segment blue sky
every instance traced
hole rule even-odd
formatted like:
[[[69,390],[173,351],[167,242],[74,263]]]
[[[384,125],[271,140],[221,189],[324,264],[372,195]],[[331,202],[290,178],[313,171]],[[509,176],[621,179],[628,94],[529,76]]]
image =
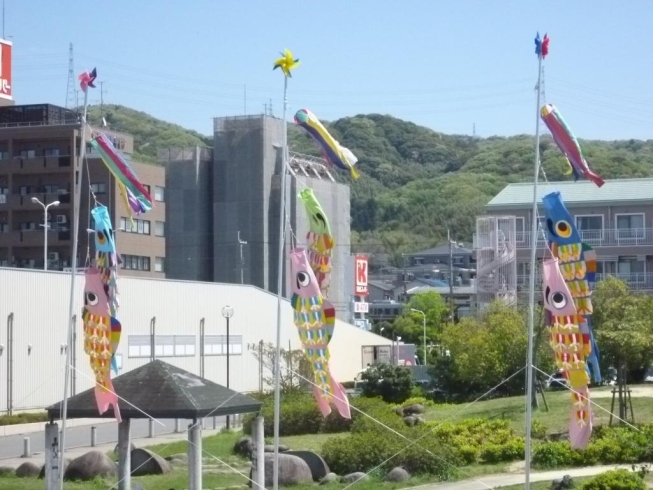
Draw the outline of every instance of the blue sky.
[[[328,2],[289,0],[112,0],[108,2],[61,0],[6,0],[5,33],[14,43],[14,95],[17,102],[65,104],[69,42],[75,45],[75,74],[97,66],[100,81],[105,81],[104,102],[123,104],[210,135],[213,116],[260,113],[271,99],[274,115],[282,115],[283,76],[270,68],[279,51],[288,46],[303,64],[295,71],[289,87],[289,118],[299,108],[308,108],[324,120],[364,113],[387,113],[446,133],[471,134],[475,123],[478,136],[531,133],[535,131],[537,62],[532,41],[537,30],[552,38],[544,72],[546,101],[556,104],[576,135],[586,139],[653,138],[653,64],[650,52],[650,34],[653,4],[650,0],[630,0],[622,6],[612,0],[591,0],[537,2],[520,0],[410,0],[335,0]],[[100,102],[100,88],[91,93],[91,102]]]

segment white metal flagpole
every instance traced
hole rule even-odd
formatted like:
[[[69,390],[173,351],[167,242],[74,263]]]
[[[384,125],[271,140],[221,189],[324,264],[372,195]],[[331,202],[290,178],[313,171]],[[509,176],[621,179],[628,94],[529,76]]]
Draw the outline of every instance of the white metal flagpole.
[[[74,323],[73,319],[76,289],[76,277],[78,244],[81,189],[83,166],[82,164],[85,157],[86,149],[86,142],[85,142],[87,122],[88,96],[88,87],[84,96],[84,108],[81,132],[79,157],[75,163],[74,180],[73,237],[73,246],[71,260],[71,275],[68,322],[66,357],[64,391],[61,412],[62,423],[59,443],[59,466],[60,488],[63,490],[65,441],[67,412],[67,402],[70,379],[70,364],[71,352],[74,347],[72,343]]]
[[[540,159],[540,153],[539,149],[540,141],[539,129],[540,125],[541,81],[543,55],[541,50],[538,56],[538,73],[536,119],[535,148],[533,199],[533,203],[531,219],[532,225],[529,300],[528,341],[528,350],[526,371],[527,381],[526,408],[525,472],[525,489],[530,490],[531,452],[531,433],[532,411],[533,377],[533,355],[534,333],[535,301],[535,283],[537,262],[536,257],[539,221],[537,217],[538,213],[538,183]]]
[[[277,289],[278,293],[276,341],[274,383],[274,449],[273,472],[273,490],[278,490],[279,486],[279,440],[280,418],[280,369],[281,331],[283,291],[283,280],[285,269],[284,250],[286,238],[286,189],[288,156],[287,123],[286,119],[287,113],[287,98],[288,76],[284,76],[283,125],[283,151],[281,175],[280,204],[279,246],[278,255],[278,268]]]

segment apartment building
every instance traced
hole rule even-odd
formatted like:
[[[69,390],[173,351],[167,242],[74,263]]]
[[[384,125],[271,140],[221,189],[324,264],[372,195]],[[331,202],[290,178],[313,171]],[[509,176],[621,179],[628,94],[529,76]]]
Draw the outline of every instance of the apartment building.
[[[74,112],[51,104],[0,106],[0,266],[42,269],[45,259],[50,270],[62,270],[71,266],[72,246],[73,197],[72,193],[74,164],[79,154],[81,138],[81,124],[79,116]],[[85,263],[87,255],[94,253],[93,246],[89,247],[90,209],[97,202],[109,207],[116,235],[117,248],[123,258],[122,275],[165,277],[165,168],[132,162],[133,136],[103,129],[132,167],[151,194],[155,205],[154,209],[132,221],[114,178],[88,143],[91,137],[90,131],[86,131],[88,159],[84,164],[81,196],[78,256],[80,267]],[[45,228],[47,228],[47,259],[44,258]],[[48,206],[46,215],[43,205]]]
[[[537,218],[540,222],[537,245],[537,255],[540,260],[546,256],[544,213],[541,204],[541,197],[553,191],[559,191],[567,208],[572,215],[583,241],[595,249],[598,261],[597,270],[599,281],[610,275],[625,280],[632,290],[653,291],[653,178],[607,180],[604,186],[600,188],[588,181],[542,183],[538,189],[540,204]],[[530,271],[530,257],[533,187],[532,183],[509,184],[485,206],[486,216],[514,216],[516,225],[515,242],[517,269],[517,291],[527,290]],[[474,249],[478,250],[489,240],[478,233],[474,235]],[[541,284],[538,271],[537,285]]]

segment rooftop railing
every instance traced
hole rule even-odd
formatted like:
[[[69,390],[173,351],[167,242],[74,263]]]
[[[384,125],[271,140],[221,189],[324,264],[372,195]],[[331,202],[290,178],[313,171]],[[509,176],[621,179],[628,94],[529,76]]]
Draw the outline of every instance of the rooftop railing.
[[[587,230],[579,232],[582,241],[587,244],[593,247],[620,247],[643,246],[653,245],[653,229],[639,228],[629,229],[619,229]],[[495,236],[488,234],[474,234],[473,241],[473,246],[475,250],[486,248],[493,248]],[[527,249],[531,247],[531,232],[517,232],[515,238],[516,247],[519,249]],[[546,247],[545,241],[541,232],[538,236],[537,248],[542,249]]]

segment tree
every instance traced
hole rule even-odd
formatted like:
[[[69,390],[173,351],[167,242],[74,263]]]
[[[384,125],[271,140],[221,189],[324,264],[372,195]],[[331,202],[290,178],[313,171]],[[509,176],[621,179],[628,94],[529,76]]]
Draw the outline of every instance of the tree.
[[[412,389],[415,385],[414,377],[411,370],[405,367],[381,363],[370,367],[362,373],[361,378],[366,382],[363,387],[363,396],[370,397],[380,397],[388,403],[401,403],[408,399],[411,395]]]
[[[401,315],[394,320],[393,325],[393,330],[396,334],[401,336],[402,340],[415,343],[418,347],[418,350],[422,348],[424,339],[423,326],[423,318],[421,314],[412,310],[418,310],[424,312],[426,319],[426,333],[427,341],[435,341],[440,339],[443,326],[448,316],[448,308],[443,299],[438,293],[430,292],[413,295],[405,307]],[[424,357],[420,354],[418,354],[420,359]]]
[[[595,337],[599,347],[602,369],[605,373],[605,366],[616,366],[618,375],[619,393],[619,418],[626,420],[626,402],[623,391],[628,379],[628,370],[638,370],[645,369],[653,359],[651,351],[653,347],[653,321],[650,314],[653,303],[650,297],[633,294],[624,282],[612,277],[610,277],[598,284],[593,296]]]
[[[480,318],[466,317],[456,324],[445,324],[442,341],[450,355],[435,358],[435,365],[431,370],[431,374],[439,386],[453,398],[468,399],[488,391],[507,379],[525,366],[527,351],[527,330],[522,312],[497,301]],[[518,375],[496,389],[494,394],[518,394],[523,392],[525,381],[524,376]],[[548,345],[542,343],[539,367],[545,370],[552,369],[553,361]]]
[[[293,350],[281,348],[280,351],[281,356],[280,367],[280,389],[282,393],[287,394],[300,390],[308,389],[313,381],[313,373],[309,362],[306,358],[302,349]],[[252,344],[248,344],[248,349],[258,361],[260,366],[260,374],[262,383],[271,388],[274,388],[274,375],[275,367],[276,349],[273,343],[265,343],[261,342]]]

